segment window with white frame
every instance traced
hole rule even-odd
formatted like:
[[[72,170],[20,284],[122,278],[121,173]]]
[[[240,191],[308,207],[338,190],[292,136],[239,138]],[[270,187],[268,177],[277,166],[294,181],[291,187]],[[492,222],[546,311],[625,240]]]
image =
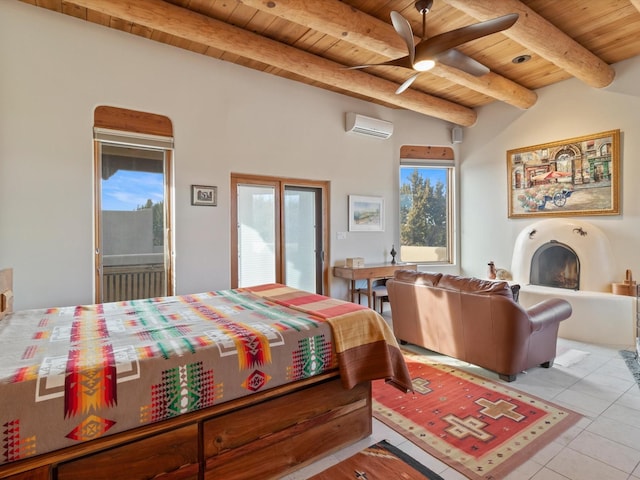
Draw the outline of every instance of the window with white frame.
[[[400,186],[399,190],[400,222],[400,247],[399,252],[401,261],[424,264],[454,264],[454,188],[455,168],[452,151],[451,158],[443,159],[400,159]]]

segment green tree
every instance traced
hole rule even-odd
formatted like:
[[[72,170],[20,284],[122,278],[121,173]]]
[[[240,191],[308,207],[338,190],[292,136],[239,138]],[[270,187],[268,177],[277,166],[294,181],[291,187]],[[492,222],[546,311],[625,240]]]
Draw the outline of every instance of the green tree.
[[[145,205],[138,206],[136,210],[152,209],[152,220],[153,242],[153,246],[162,246],[164,242],[164,201],[153,203],[152,199],[148,199]]]
[[[430,191],[428,206],[428,214],[430,218],[431,227],[429,230],[429,241],[431,246],[446,246],[447,236],[447,203],[445,186],[442,182],[438,181],[435,186]]]
[[[400,187],[401,244],[411,246],[446,246],[447,236],[447,204],[445,186],[440,180],[433,187],[429,178],[423,178],[418,169],[414,169],[407,182]]]

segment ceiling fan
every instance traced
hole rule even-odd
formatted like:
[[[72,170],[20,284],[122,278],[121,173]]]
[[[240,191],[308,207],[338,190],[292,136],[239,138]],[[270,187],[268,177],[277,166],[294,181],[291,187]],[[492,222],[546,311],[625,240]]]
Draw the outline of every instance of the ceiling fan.
[[[396,66],[411,69],[416,72],[399,87],[395,93],[399,94],[405,91],[414,81],[420,73],[427,71],[434,67],[437,62],[459,69],[475,76],[482,76],[490,71],[487,67],[458,51],[455,47],[479,38],[508,29],[518,20],[519,14],[515,13],[506,15],[490,20],[455,29],[429,38],[425,38],[426,15],[431,9],[434,0],[419,0],[414,3],[416,8],[422,15],[422,38],[420,42],[414,45],[414,35],[410,24],[399,12],[391,11],[391,20],[394,28],[407,45],[408,55],[400,58],[377,64],[360,65],[348,68],[357,69],[378,66]]]

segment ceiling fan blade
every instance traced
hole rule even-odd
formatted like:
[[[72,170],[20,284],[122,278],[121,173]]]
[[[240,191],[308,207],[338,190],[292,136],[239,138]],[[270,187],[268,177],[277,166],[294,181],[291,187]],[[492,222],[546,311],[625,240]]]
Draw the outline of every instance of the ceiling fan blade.
[[[371,67],[378,66],[378,64],[362,64],[364,65],[359,65],[346,67],[346,66],[343,68],[347,69],[351,69],[355,70],[358,69],[362,69]]]
[[[344,68],[351,69],[360,69],[379,66],[392,66],[401,67],[409,69],[413,69],[413,65],[408,55],[397,59],[393,59],[386,62],[375,64],[370,64],[358,65]]]
[[[416,45],[416,52],[415,56],[416,62],[425,59],[431,59],[447,51],[470,41],[508,29],[518,20],[519,14],[513,13],[490,20],[470,25],[453,30],[434,36],[423,41]]]
[[[414,38],[411,26],[409,22],[400,14],[398,12],[392,11],[390,15],[391,15],[391,20],[395,30],[402,38],[407,46],[408,55],[412,65],[413,65],[415,56],[415,51]]]
[[[479,62],[455,49],[451,49],[437,56],[437,61],[442,64],[461,70],[471,75],[479,77],[491,72],[489,68]]]
[[[412,29],[408,21],[401,15],[394,11],[391,15],[393,25],[398,34],[404,39],[410,55],[377,64],[368,64],[344,67],[348,69],[360,69],[378,66],[394,66],[424,71],[415,65],[423,60],[437,60],[443,63],[476,76],[481,76],[489,72],[488,68],[476,61],[455,50],[457,46],[478,38],[502,31],[512,26],[519,19],[519,14],[510,14],[490,20],[462,27],[427,39],[414,46]],[[415,74],[398,88],[397,93],[402,93],[415,81]]]
[[[396,94],[400,94],[402,93],[409,88],[409,87],[416,79],[421,72],[418,72],[407,79],[395,92]]]

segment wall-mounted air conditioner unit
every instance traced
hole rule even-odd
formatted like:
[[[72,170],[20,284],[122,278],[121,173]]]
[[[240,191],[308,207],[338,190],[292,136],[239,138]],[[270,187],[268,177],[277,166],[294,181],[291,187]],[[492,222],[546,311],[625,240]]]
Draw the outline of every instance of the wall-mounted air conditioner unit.
[[[345,128],[346,132],[351,132],[374,137],[386,139],[392,135],[393,131],[393,125],[391,122],[369,117],[351,112],[346,112],[346,123]]]

